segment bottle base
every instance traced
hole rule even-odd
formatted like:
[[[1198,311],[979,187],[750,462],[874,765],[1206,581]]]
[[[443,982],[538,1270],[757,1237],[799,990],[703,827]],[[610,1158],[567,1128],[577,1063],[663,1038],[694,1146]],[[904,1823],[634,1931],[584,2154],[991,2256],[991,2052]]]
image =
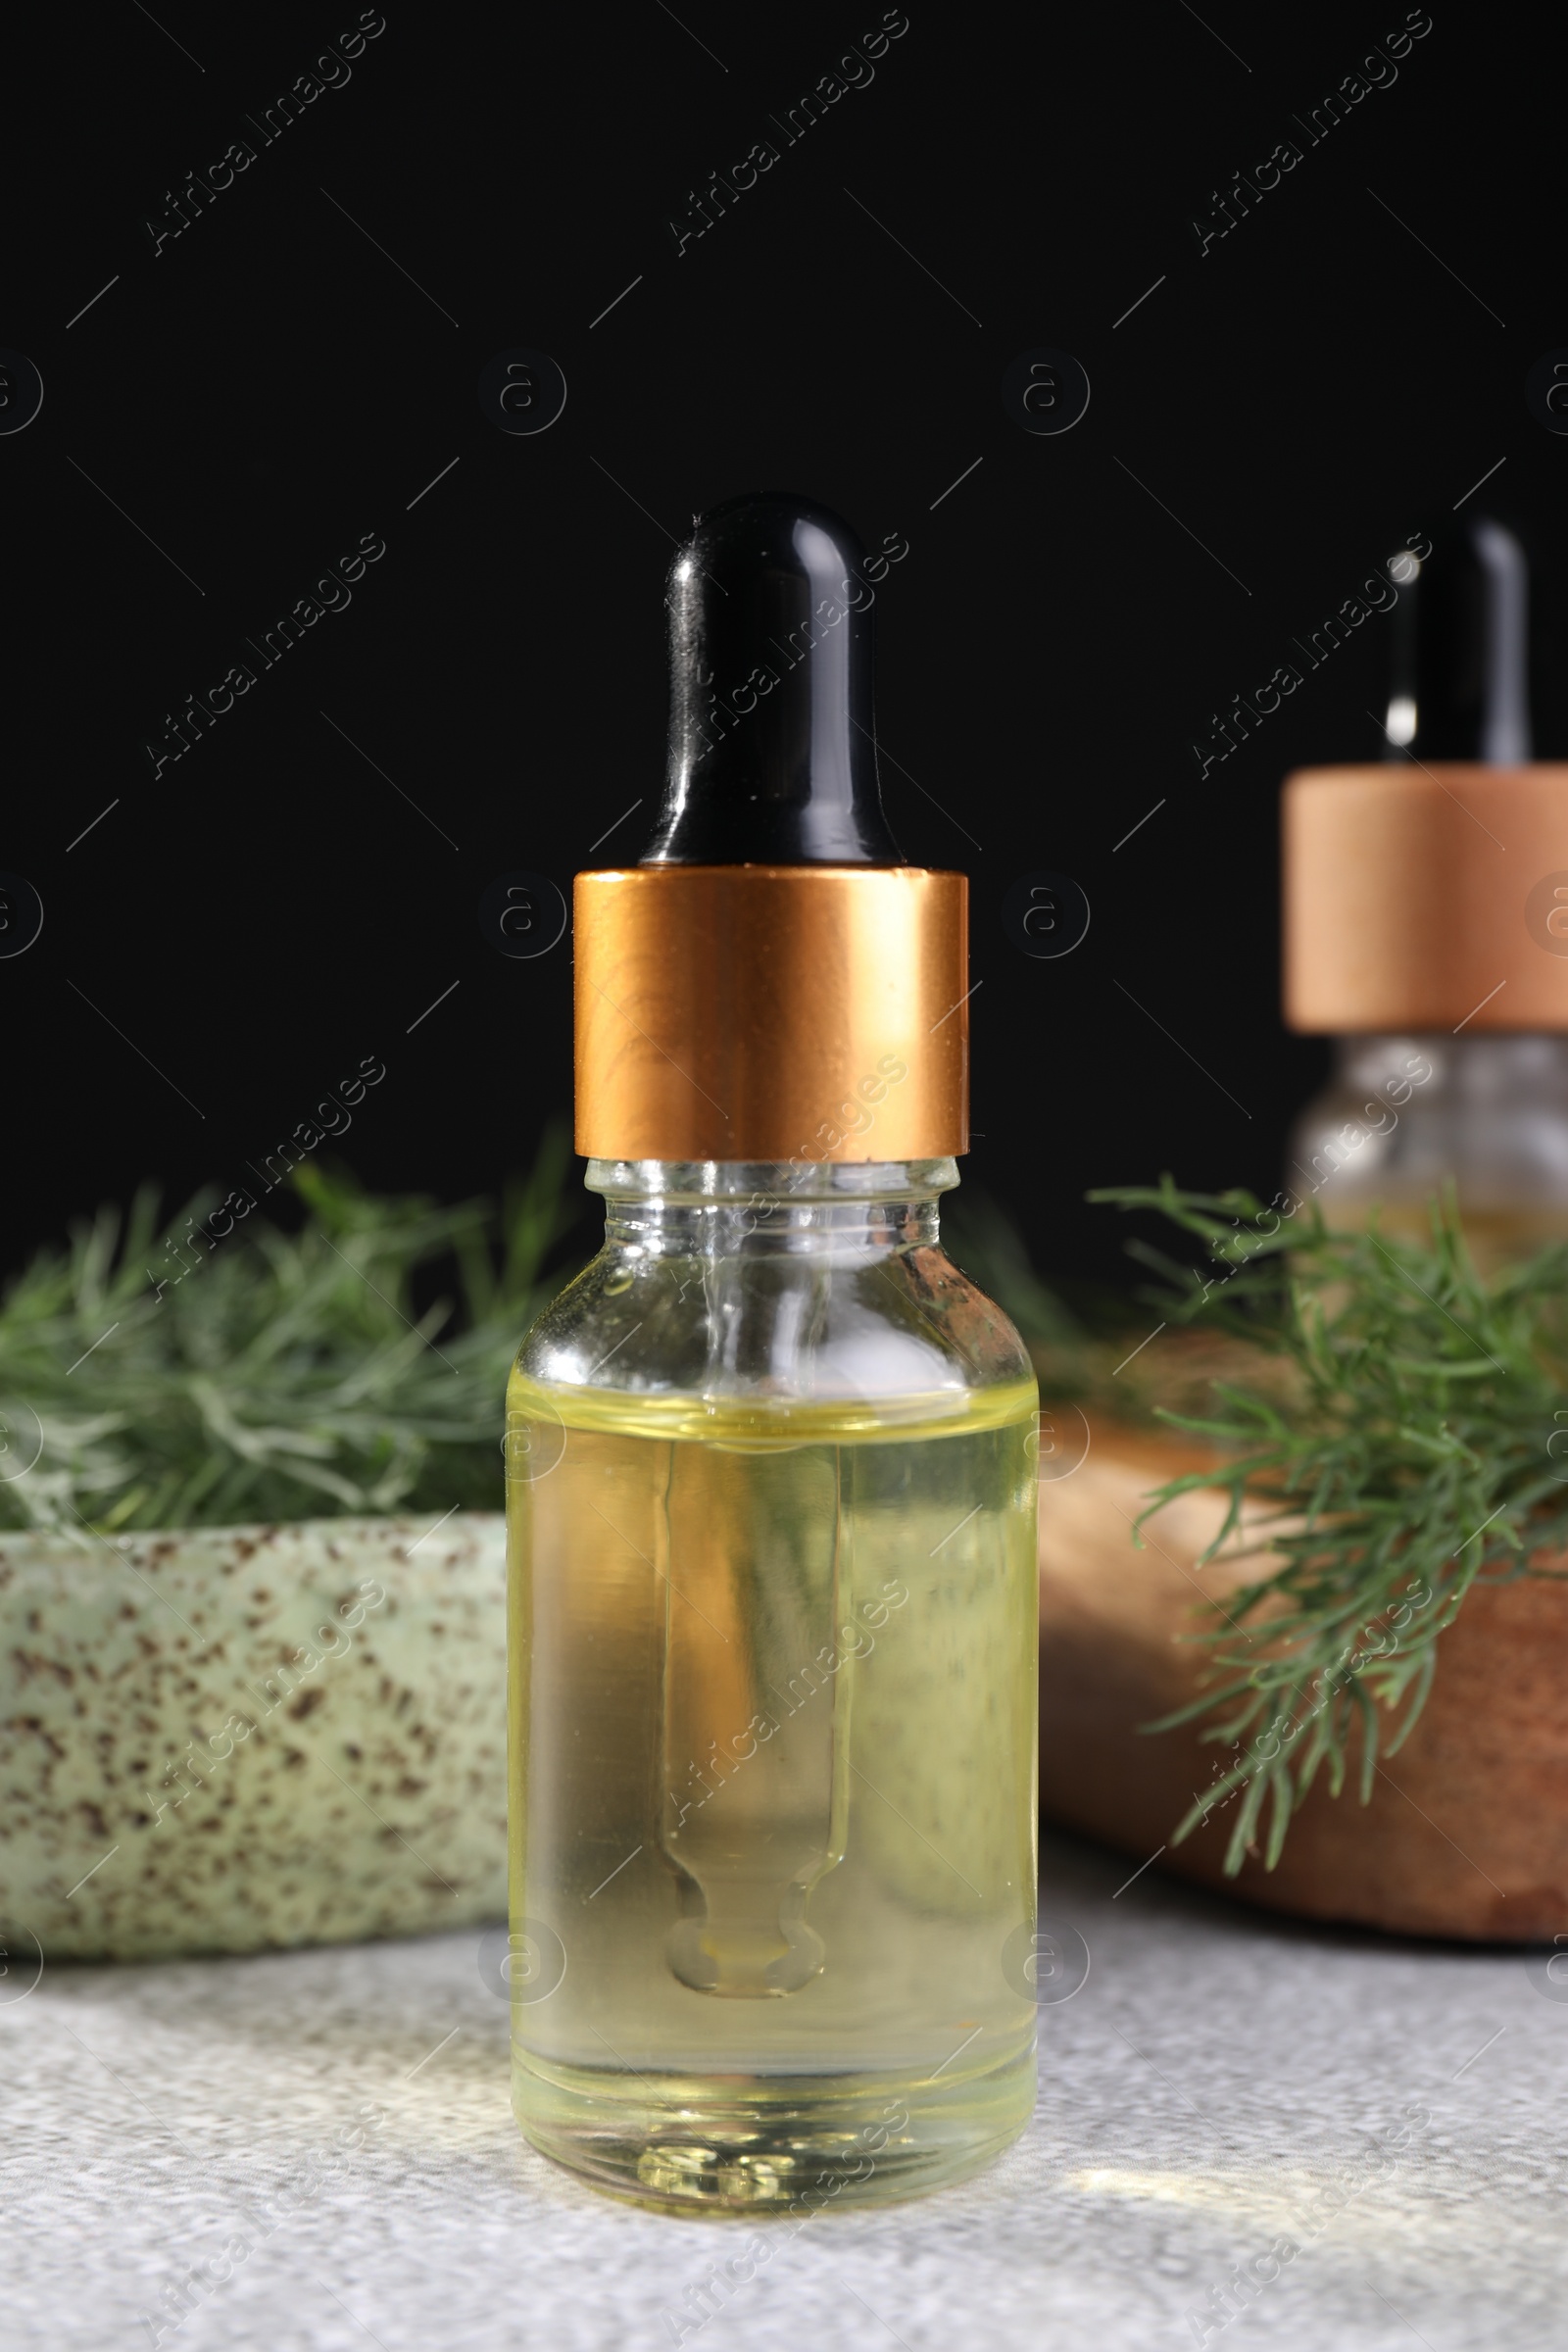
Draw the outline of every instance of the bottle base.
[[[904,2072],[809,2077],[732,2076],[720,2079],[565,2066],[514,2051],[513,2109],[523,2134],[538,2151],[602,2191],[642,2206],[670,2212],[755,2217],[891,2203],[954,2184],[984,2169],[1020,2135],[1032,2115],[1037,2087],[1033,2032],[1024,2043],[986,2069],[950,2082]]]

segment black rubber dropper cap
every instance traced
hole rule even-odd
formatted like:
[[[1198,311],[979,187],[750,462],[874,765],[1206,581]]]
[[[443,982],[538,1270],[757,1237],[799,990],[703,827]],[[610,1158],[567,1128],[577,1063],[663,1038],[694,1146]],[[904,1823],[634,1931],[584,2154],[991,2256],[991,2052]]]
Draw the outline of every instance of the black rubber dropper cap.
[[[1513,766],[1554,755],[1565,740],[1559,672],[1565,624],[1563,565],[1549,557],[1526,521],[1490,508],[1465,515],[1436,537],[1426,558],[1403,555],[1388,566],[1400,601],[1394,613],[1394,663],[1385,726],[1389,756]]]
[[[864,574],[864,549],[842,517],[799,495],[771,492],[736,498],[701,515],[670,568],[666,601],[670,618],[670,719],[667,790],[655,836],[642,863],[902,864],[883,815],[875,761],[870,608],[876,593]]]

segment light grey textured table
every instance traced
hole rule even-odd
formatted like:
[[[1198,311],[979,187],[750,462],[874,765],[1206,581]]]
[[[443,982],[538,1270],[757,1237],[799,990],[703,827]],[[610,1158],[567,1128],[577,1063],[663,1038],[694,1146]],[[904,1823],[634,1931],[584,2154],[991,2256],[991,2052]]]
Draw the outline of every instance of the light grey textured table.
[[[1126,1866],[1087,1848],[1053,1843],[1046,1854],[1046,1910],[1087,1937],[1093,1969],[1076,1998],[1042,2011],[1041,2102],[1027,2138],[984,2180],[922,2203],[811,2220],[686,2343],[710,2352],[967,2345],[1114,2352],[1200,2341],[1318,2352],[1556,2346],[1568,2339],[1567,2008],[1524,1955],[1385,1942],[1275,1923],[1144,1875],[1116,1897]],[[584,2191],[525,2148],[506,2105],[506,2007],[481,1982],[471,1934],[239,1960],[43,1971],[14,1952],[0,1985],[0,2157],[5,2169],[3,2332],[8,2345],[99,2352],[161,2340],[186,2351],[346,2352],[668,2345],[665,2318],[749,2230],[643,2215]],[[1251,2264],[1275,2271],[1222,2329],[1213,2291]],[[164,2293],[212,2258],[212,2271],[176,2330]]]

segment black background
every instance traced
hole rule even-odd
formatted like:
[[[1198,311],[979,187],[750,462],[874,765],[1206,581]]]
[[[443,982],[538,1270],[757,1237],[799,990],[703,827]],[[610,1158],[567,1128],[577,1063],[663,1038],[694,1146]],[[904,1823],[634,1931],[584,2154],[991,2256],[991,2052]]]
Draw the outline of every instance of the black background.
[[[1319,145],[1293,124],[1405,22],[1405,10],[1139,6],[1079,12],[911,6],[873,75],[791,146],[773,122],[883,19],[880,8],[416,11],[388,0],[384,30],[272,145],[248,126],[358,11],[209,12],[163,0],[156,24],[135,6],[72,11],[5,101],[11,235],[0,337],[42,369],[43,411],[0,449],[8,558],[9,748],[0,862],[42,892],[43,935],[1,970],[8,1262],[149,1173],[178,1196],[210,1176],[233,1183],[368,1054],[387,1064],[343,1149],[364,1181],[456,1198],[495,1188],[570,1100],[570,949],[508,962],[480,937],[476,905],[495,875],[635,858],[662,789],[664,564],[694,511],[748,488],[794,487],[910,546],[877,601],[884,802],[905,856],[972,874],[975,1151],[966,1170],[1026,1221],[1038,1264],[1059,1278],[1115,1270],[1123,1232],[1083,1191],[1173,1168],[1185,1183],[1273,1185],[1286,1121],[1323,1070],[1326,1048],[1283,1034],[1277,1012],[1277,791],[1292,765],[1375,757],[1388,621],[1376,614],[1232,758],[1201,779],[1191,746],[1414,532],[1435,530],[1499,458],[1513,495],[1554,525],[1568,447],[1531,421],[1522,387],[1532,360],[1567,339],[1561,269],[1537,267],[1536,234],[1555,220],[1561,49],[1535,15],[1435,6],[1431,30]],[[352,595],[157,779],[144,747],[367,532],[387,543]],[[1094,907],[1090,936],[1060,962],[1026,958],[999,921],[1008,884],[1039,867],[1078,877]],[[1084,420],[1060,438],[1027,436],[1003,412],[1005,366],[1037,344],[1076,353],[1094,388]],[[478,410],[479,369],[513,345],[553,353],[570,387],[562,418],[539,437],[504,436]],[[1288,136],[1302,162],[1201,257],[1189,221]],[[668,221],[761,138],[782,151],[757,186],[678,256]],[[257,161],[155,257],[143,221],[242,136]]]

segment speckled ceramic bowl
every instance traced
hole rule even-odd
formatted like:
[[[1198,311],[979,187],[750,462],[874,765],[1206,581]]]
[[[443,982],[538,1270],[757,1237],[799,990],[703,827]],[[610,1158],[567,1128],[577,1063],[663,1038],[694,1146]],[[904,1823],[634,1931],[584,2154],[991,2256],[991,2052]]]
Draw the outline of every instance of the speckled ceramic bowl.
[[[15,1956],[139,1958],[416,1934],[505,1915],[505,1526],[500,1514],[458,1513],[432,1530],[428,1519],[347,1519],[97,1539],[0,1533],[0,1937]]]

